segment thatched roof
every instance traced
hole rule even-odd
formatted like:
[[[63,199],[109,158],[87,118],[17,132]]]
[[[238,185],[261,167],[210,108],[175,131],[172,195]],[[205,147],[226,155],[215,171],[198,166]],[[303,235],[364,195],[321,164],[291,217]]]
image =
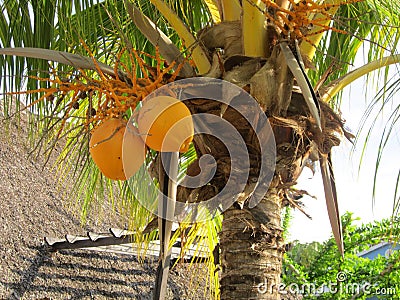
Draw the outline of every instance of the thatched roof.
[[[9,123],[8,130],[0,115],[0,221],[0,261],[0,298],[23,299],[105,299],[115,298],[122,299],[151,299],[151,292],[155,275],[156,261],[139,262],[135,256],[84,250],[64,250],[57,252],[50,252],[43,239],[45,236],[62,237],[67,233],[85,235],[87,230],[104,233],[110,227],[119,227],[114,218],[102,218],[101,222],[94,216],[89,216],[88,224],[83,229],[79,217],[69,210],[64,192],[68,187],[60,189],[50,163],[43,167],[44,161],[41,157],[37,159],[28,155],[26,132],[13,122]],[[207,299],[209,295],[204,290],[204,283],[200,284],[188,275],[192,271],[198,280],[207,276],[204,266],[198,265],[202,272],[189,270],[187,266],[180,266],[172,270],[169,282],[170,292],[169,299]],[[204,277],[198,275],[204,273]]]

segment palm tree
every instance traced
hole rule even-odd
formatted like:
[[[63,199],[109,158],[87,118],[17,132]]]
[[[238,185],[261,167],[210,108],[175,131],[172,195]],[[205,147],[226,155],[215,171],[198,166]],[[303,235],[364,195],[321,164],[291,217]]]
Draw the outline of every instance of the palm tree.
[[[5,92],[12,90],[18,93],[3,98],[6,113],[10,116],[12,104],[29,104],[32,136],[36,149],[46,154],[60,141],[64,141],[59,157],[61,175],[76,174],[76,184],[73,188],[82,200],[82,217],[86,214],[95,200],[107,195],[117,210],[128,216],[132,230],[146,233],[137,239],[141,241],[154,238],[153,214],[138,202],[149,196],[140,175],[149,170],[156,182],[159,174],[154,166],[159,154],[149,150],[144,167],[131,180],[114,182],[102,176],[88,154],[90,131],[112,115],[129,119],[134,109],[144,97],[159,87],[182,78],[198,76],[223,79],[233,83],[251,94],[265,113],[275,136],[276,156],[274,160],[275,169],[271,174],[269,187],[256,206],[250,205],[256,187],[264,182],[259,180],[262,156],[260,142],[253,128],[243,121],[242,112],[204,98],[185,101],[192,114],[205,113],[220,116],[237,128],[247,147],[251,168],[245,186],[232,206],[197,225],[188,226],[184,221],[171,239],[185,234],[187,243],[204,243],[209,249],[210,284],[216,292],[211,296],[223,299],[280,299],[278,289],[285,246],[282,235],[281,214],[285,205],[299,207],[298,200],[303,194],[294,187],[303,167],[310,163],[320,162],[329,215],[338,248],[338,260],[342,251],[341,228],[330,156],[331,148],[340,144],[339,135],[352,136],[344,129],[342,120],[333,110],[339,103],[337,95],[345,85],[374,70],[399,62],[400,58],[395,52],[398,39],[398,15],[400,7],[386,0],[345,1],[335,0],[320,1],[265,0],[127,1],[79,1],[43,0],[28,1],[4,0],[2,6],[3,14],[0,18],[0,53],[19,57],[5,56],[0,59]],[[219,193],[224,187],[232,171],[228,149],[217,140],[204,134],[195,135],[193,146],[180,157],[179,174],[197,175],[201,155],[211,154],[217,163],[216,174],[208,184],[196,189],[178,187],[177,202],[204,201]],[[368,63],[362,68],[346,74],[358,50],[364,43],[369,47]],[[222,265],[219,279],[216,266]],[[121,195],[113,196],[117,188]]]

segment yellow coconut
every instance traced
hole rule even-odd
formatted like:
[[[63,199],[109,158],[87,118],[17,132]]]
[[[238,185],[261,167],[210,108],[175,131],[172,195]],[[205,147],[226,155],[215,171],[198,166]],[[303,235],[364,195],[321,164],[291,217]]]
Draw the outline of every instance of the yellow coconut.
[[[143,163],[145,159],[146,148],[141,138],[140,138],[132,125],[128,125],[124,120],[112,118],[106,121],[93,130],[89,145],[89,151],[95,163],[103,174],[107,177],[114,180],[125,180],[133,176]]]
[[[190,111],[181,101],[175,98],[167,96],[159,96],[145,100],[139,111],[137,120],[139,132],[147,146],[157,151],[168,152],[186,152],[189,148],[191,141],[192,143],[194,132],[194,127]]]

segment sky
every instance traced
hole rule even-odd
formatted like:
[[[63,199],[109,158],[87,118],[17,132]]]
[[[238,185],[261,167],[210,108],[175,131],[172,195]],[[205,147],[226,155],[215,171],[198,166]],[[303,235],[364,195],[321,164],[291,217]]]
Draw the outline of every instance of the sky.
[[[372,198],[373,179],[379,143],[388,117],[393,107],[399,105],[400,93],[398,93],[390,104],[379,116],[363,159],[362,165],[359,172],[360,158],[362,154],[364,139],[371,123],[372,118],[370,118],[359,140],[354,147],[350,142],[343,140],[340,146],[333,149],[333,165],[338,195],[339,209],[342,216],[346,211],[353,212],[354,216],[360,218],[359,224],[390,217],[392,213],[396,180],[400,167],[399,153],[400,149],[400,123],[397,124],[385,148],[379,171],[374,205]],[[326,208],[322,181],[318,166],[316,166],[316,172],[314,176],[310,170],[304,171],[299,180],[297,187],[305,190],[318,198],[304,197],[303,202],[305,206],[305,211],[313,218],[310,220],[298,210],[294,211],[289,234],[289,240],[298,240],[304,243],[315,241],[323,241],[331,237],[331,229]],[[353,134],[357,133],[362,117],[368,105],[373,99],[376,93],[375,87],[371,82],[367,84],[365,76],[344,89],[342,96],[342,103],[341,108],[342,116],[346,121],[346,126]],[[361,55],[355,62],[355,67],[362,65],[363,60]],[[397,69],[394,65],[390,70],[390,74],[396,76]],[[376,109],[371,116],[376,117]]]

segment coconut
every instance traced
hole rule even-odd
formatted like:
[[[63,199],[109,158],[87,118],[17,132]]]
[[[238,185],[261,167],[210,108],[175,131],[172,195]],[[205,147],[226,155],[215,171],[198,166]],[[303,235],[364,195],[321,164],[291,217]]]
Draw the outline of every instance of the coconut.
[[[146,147],[134,126],[121,119],[111,118],[101,124],[93,130],[89,145],[89,150],[94,162],[103,174],[107,177],[114,180],[126,180],[135,174],[144,162],[146,153]]]
[[[138,124],[138,128],[140,135],[147,146],[154,150],[164,152],[186,152],[189,148],[191,141],[192,143],[194,132],[194,126],[190,111],[185,104],[178,99],[168,96],[159,96],[144,100],[143,105],[139,110],[137,120]]]

